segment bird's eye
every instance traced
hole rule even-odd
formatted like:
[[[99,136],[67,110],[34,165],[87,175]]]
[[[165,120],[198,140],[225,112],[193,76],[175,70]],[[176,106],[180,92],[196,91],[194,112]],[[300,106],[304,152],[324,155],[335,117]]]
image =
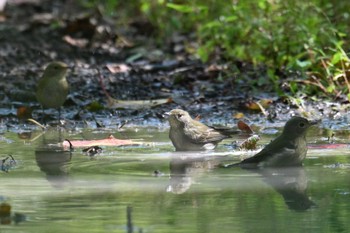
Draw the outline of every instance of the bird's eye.
[[[305,123],[301,123],[300,122],[299,127],[304,128],[305,127]]]
[[[178,114],[177,117],[180,118],[182,117],[182,114]]]

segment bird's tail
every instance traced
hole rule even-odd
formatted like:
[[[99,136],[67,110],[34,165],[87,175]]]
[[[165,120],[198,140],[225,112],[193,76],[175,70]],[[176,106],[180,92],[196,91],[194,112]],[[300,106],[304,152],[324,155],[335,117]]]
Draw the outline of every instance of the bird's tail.
[[[240,167],[241,163],[241,162],[237,163],[227,164],[222,164],[221,167],[224,168],[239,167]]]
[[[243,169],[257,169],[259,168],[257,163],[246,163],[244,159],[242,162],[235,163],[229,164],[222,164],[221,166],[222,168],[226,168],[239,167]]]

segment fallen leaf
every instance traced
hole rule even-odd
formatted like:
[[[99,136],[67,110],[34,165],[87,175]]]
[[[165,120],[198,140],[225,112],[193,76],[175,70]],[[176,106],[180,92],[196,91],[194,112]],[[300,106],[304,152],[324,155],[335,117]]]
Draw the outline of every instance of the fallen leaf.
[[[220,71],[226,70],[228,67],[227,65],[221,65],[214,64],[210,65],[209,67],[207,67],[205,71],[207,72]]]
[[[197,115],[194,119],[194,120],[199,121],[201,120],[201,115]]]
[[[121,48],[125,48],[123,47],[130,48],[134,46],[134,43],[132,41],[121,35],[118,35],[118,37],[115,43],[116,47]]]
[[[130,67],[125,64],[107,64],[106,66],[109,71],[114,74],[115,73],[128,73],[131,69]]]
[[[250,150],[256,150],[257,148],[257,143],[260,139],[260,136],[258,135],[253,135],[247,139],[240,144],[239,149]]]
[[[245,115],[242,113],[240,112],[235,114],[234,113],[233,118],[237,119],[241,119],[244,118]]]
[[[26,119],[32,118],[32,109],[29,107],[23,106],[21,106],[17,108],[17,116],[19,120],[28,120]]]
[[[2,23],[6,21],[6,16],[4,15],[0,12],[0,23]]]
[[[240,119],[237,123],[237,125],[238,129],[239,129],[245,133],[252,134],[253,132],[253,131],[250,126],[241,120]]]
[[[247,109],[252,110],[260,110],[268,108],[272,103],[273,101],[270,99],[262,99],[258,101],[249,101],[244,104]]]
[[[151,108],[156,106],[173,102],[172,98],[168,98],[149,100],[122,100],[114,99],[107,91],[103,83],[103,78],[100,72],[99,73],[99,81],[102,89],[107,98],[107,107],[113,109],[132,109],[136,110],[143,109]]]
[[[150,108],[160,105],[169,103],[173,102],[172,98],[157,99],[151,100],[121,100],[115,99],[109,96],[107,98],[107,106],[108,108],[117,109],[134,109],[134,110]]]
[[[39,24],[49,24],[55,19],[53,14],[49,13],[37,13],[39,14],[34,14],[31,19],[32,23]]]
[[[100,146],[125,146],[138,145],[142,145],[145,143],[137,142],[132,140],[128,140],[118,139],[111,135],[109,137],[105,139],[95,140],[73,140],[71,141],[67,140],[63,141],[62,145],[65,150],[69,150],[71,147],[76,148]]]
[[[72,37],[68,35],[67,35],[63,37],[63,40],[69,44],[76,47],[82,48],[86,47],[89,42],[87,39],[77,39]]]

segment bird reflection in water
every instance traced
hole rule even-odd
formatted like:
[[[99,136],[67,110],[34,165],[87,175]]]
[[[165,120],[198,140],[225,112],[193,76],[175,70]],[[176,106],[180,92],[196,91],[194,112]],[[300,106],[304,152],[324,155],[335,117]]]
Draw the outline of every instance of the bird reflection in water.
[[[214,156],[204,156],[201,154],[193,154],[189,153],[188,155],[175,155],[171,161],[169,165],[170,169],[170,179],[169,184],[166,190],[175,194],[180,194],[184,193],[189,190],[189,189],[194,182],[195,178],[201,175],[202,173],[212,169],[221,162]]]
[[[307,190],[308,182],[305,170],[301,165],[296,167],[272,168],[267,168],[256,170],[263,177],[263,181],[271,186],[280,194],[281,194],[288,208],[297,211],[305,211],[317,205],[309,198],[307,194]]]
[[[53,187],[58,188],[63,188],[68,181],[69,165],[70,160],[71,162],[72,152],[60,150],[56,149],[42,148],[35,151],[35,156],[37,164],[42,172],[45,172],[47,180],[51,183]]]
[[[45,172],[47,180],[51,183],[53,187],[57,188],[61,188],[65,186],[68,181],[69,165],[72,155],[72,149],[67,150],[63,149],[62,143],[64,136],[66,132],[64,128],[60,127],[48,127],[41,136],[42,141],[35,151],[35,157],[37,164],[42,172]]]

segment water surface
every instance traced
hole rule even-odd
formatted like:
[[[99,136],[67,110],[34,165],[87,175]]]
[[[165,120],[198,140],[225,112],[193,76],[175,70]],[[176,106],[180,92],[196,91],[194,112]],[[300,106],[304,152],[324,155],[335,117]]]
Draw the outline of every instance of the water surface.
[[[40,131],[32,132],[31,141],[20,139],[16,133],[10,132],[3,133],[1,141],[2,148],[1,159],[12,153],[18,164],[7,172],[0,172],[0,203],[7,203],[11,205],[11,222],[5,221],[0,226],[0,232],[73,232],[270,232],[350,232],[350,181],[350,157],[347,148],[335,150],[310,149],[303,168],[283,169],[265,169],[261,171],[249,171],[238,168],[225,169],[217,167],[218,164],[238,161],[250,153],[232,152],[226,144],[230,144],[232,140],[243,140],[239,137],[224,141],[215,152],[204,153],[175,153],[165,130],[139,128],[138,130],[127,128],[124,132],[113,134],[119,138],[142,139],[150,143],[144,146],[122,147],[103,147],[103,153],[92,157],[86,156],[79,148],[71,153],[58,150],[48,150],[47,144],[61,141],[65,138],[74,139],[94,139],[107,137],[110,132],[96,131],[65,132],[60,135],[56,131],[40,135]],[[260,143],[267,143],[273,136],[264,135]]]

